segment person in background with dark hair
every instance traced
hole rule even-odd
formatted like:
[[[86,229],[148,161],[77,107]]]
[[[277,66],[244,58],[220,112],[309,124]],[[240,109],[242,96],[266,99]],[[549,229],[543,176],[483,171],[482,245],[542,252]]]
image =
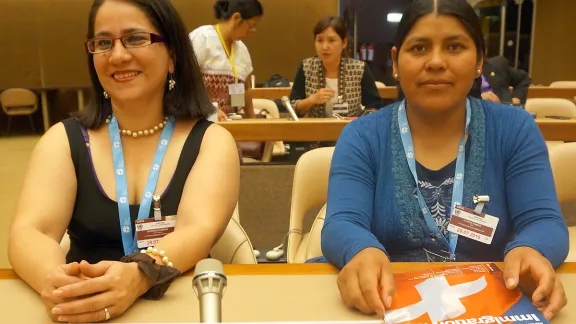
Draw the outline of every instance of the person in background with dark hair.
[[[566,305],[566,296],[561,282],[554,270],[568,257],[568,231],[560,211],[545,142],[532,117],[524,110],[470,97],[469,92],[481,74],[484,57],[484,40],[478,18],[472,8],[465,0],[416,0],[408,7],[398,27],[396,46],[392,50],[394,75],[405,96],[404,100],[350,123],[343,131],[336,146],[330,170],[326,219],[322,232],[322,250],[327,260],[339,268],[338,286],[345,304],[367,313],[377,313],[380,317],[391,304],[395,286],[390,262],[456,261],[461,262],[504,262],[503,276],[508,288],[514,290],[522,281],[527,292],[532,286],[531,299],[549,320]],[[491,244],[451,232],[448,227],[457,206],[468,208],[468,213],[483,212],[499,220],[490,234]]]
[[[259,0],[217,0],[214,5],[215,15],[219,22],[215,25],[201,26],[190,33],[190,38],[202,72],[205,84],[208,89],[212,102],[217,102],[219,107],[219,121],[226,120],[229,113],[236,113],[233,108],[243,108],[236,106],[242,104],[246,117],[253,118],[254,114],[252,99],[250,92],[250,76],[253,71],[252,61],[248,50],[242,40],[254,33],[263,15],[263,8]],[[231,93],[243,94],[243,99],[233,100],[235,95],[231,95]]]
[[[364,108],[375,109],[380,108],[381,100],[372,73],[366,63],[355,59],[342,57],[343,52],[347,45],[347,30],[342,18],[331,16],[323,19],[314,27],[314,39],[317,56],[305,59],[298,68],[290,96],[292,104],[298,115],[317,118],[333,117],[333,113],[337,111],[346,116],[359,116]]]
[[[226,228],[237,202],[239,186],[239,161],[234,139],[225,129],[204,119],[214,111],[202,81],[201,75],[182,20],[168,0],[95,0],[90,11],[86,48],[95,101],[76,118],[68,119],[54,126],[41,138],[32,156],[10,232],[8,257],[16,273],[40,294],[52,319],[61,322],[97,322],[120,316],[141,296],[159,300],[177,275],[190,269],[200,260],[206,257]],[[134,234],[138,229],[134,222],[155,222],[152,200],[163,216],[175,216],[175,228],[162,226],[166,233],[154,237],[154,247]],[[59,244],[67,230],[70,238],[70,250],[66,255]]]
[[[527,99],[528,91],[531,80],[527,72],[510,67],[508,60],[502,56],[495,56],[485,60],[483,67],[481,97],[486,100],[499,103],[518,105],[525,104]],[[510,90],[511,86],[513,90],[511,94]]]

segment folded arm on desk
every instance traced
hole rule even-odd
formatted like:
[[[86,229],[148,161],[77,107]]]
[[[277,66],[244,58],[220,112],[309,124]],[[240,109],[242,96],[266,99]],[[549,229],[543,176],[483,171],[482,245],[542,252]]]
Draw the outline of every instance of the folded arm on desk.
[[[515,140],[511,141],[505,174],[507,202],[510,216],[517,236],[506,246],[505,255],[515,247],[524,246],[531,247],[539,252],[550,261],[553,267],[558,267],[567,257],[569,246],[568,230],[561,213],[557,197],[546,144],[535,122],[529,115],[525,114],[518,129]]]
[[[357,130],[358,123],[354,122],[345,127],[338,141],[332,161],[329,178],[328,199],[326,221],[322,231],[322,250],[328,261],[339,268],[343,268],[356,254],[365,249],[371,247],[378,248],[385,252],[385,248],[371,231],[370,226],[373,215],[374,194],[376,182],[370,150],[370,146]]]

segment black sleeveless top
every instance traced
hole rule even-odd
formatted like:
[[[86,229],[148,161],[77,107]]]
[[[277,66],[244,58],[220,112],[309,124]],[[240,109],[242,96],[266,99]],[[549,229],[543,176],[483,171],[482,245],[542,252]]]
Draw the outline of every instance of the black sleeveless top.
[[[117,202],[109,198],[102,189],[93,168],[91,153],[88,147],[88,133],[75,118],[70,118],[63,121],[68,138],[77,181],[77,195],[71,220],[68,227],[68,233],[70,237],[70,249],[66,257],[66,263],[85,260],[91,263],[96,263],[105,260],[118,261],[124,255]],[[206,120],[199,120],[192,129],[185,142],[175,171],[168,185],[161,198],[161,207],[164,215],[176,215],[186,180],[197,158],[205,131],[212,123]],[[138,214],[139,205],[130,205],[130,215],[133,226]],[[154,217],[150,208],[150,217]]]

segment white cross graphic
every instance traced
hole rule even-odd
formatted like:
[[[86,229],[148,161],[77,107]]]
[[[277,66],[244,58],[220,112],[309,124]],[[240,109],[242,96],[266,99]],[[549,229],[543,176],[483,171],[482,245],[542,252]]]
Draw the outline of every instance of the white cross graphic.
[[[387,311],[385,313],[385,318],[387,323],[399,323],[414,320],[427,313],[432,323],[454,318],[460,316],[466,312],[466,308],[459,299],[476,294],[483,290],[488,285],[484,276],[474,281],[451,286],[443,275],[438,277],[430,278],[414,286],[422,298],[420,302],[398,309]]]

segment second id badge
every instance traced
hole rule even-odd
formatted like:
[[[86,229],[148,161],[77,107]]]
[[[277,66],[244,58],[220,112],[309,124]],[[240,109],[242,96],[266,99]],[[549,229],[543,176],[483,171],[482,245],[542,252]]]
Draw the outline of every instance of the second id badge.
[[[483,213],[478,213],[471,209],[458,205],[455,208],[447,229],[451,232],[486,244],[491,244],[493,238],[499,221],[499,218]]]
[[[229,94],[231,98],[231,106],[234,107],[244,107],[245,105],[245,85],[242,83],[233,83],[228,85],[229,89]]]
[[[144,219],[140,220],[136,220],[135,224],[136,228],[136,233],[137,245],[140,249],[149,247],[150,246],[154,246],[165,236],[170,233],[174,231],[176,222],[176,216],[168,216],[166,217],[162,217],[160,221],[157,221],[153,218]]]
[[[333,106],[333,113],[344,117],[348,116],[349,112],[349,108],[348,103],[334,103]]]

